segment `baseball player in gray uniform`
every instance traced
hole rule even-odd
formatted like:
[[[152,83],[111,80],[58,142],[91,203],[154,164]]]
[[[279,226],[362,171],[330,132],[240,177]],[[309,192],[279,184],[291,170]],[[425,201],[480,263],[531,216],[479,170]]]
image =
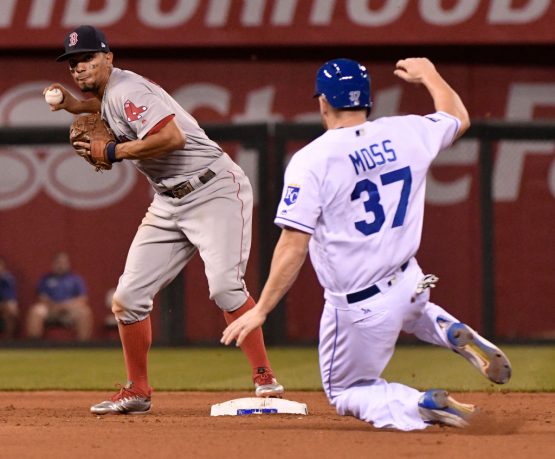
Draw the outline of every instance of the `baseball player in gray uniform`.
[[[74,114],[99,112],[117,136],[118,143],[108,151],[108,159],[114,163],[124,160],[132,161],[139,171],[144,174],[156,193],[130,247],[124,271],[120,278],[111,307],[117,319],[124,353],[128,383],[110,399],[91,407],[94,414],[146,413],[151,407],[151,388],[148,383],[147,356],[152,340],[150,317],[154,297],[159,290],[171,282],[198,250],[204,263],[211,297],[223,312],[228,324],[255,306],[243,279],[250,251],[253,197],[250,183],[244,172],[214,141],[210,140],[192,116],[188,113],[161,87],[136,73],[113,67],[113,57],[103,31],[85,24],[68,33],[65,39],[65,52],[56,60],[69,62],[69,70],[74,81],[82,92],[90,92],[94,98],[78,100],[59,84],[54,84],[45,89],[61,88],[64,98],[61,103],[53,106],[53,110],[64,109]],[[281,396],[284,390],[274,377],[266,352],[261,327],[251,333],[242,347],[252,367],[256,396]],[[89,142],[76,142],[73,147],[81,154],[87,154],[90,149]]]
[[[400,331],[411,333],[422,340],[451,349],[469,360],[482,374],[495,383],[507,383],[511,374],[511,366],[506,356],[494,345],[430,300],[429,290],[438,279],[432,275],[424,275],[415,258],[420,243],[424,210],[426,175],[435,156],[464,133],[470,124],[467,111],[456,92],[448,85],[427,58],[412,58],[398,61],[394,74],[407,82],[424,85],[432,97],[436,111],[426,116],[411,115],[381,118],[371,122],[366,119],[371,108],[370,83],[366,68],[353,60],[338,59],[325,63],[317,73],[316,86],[320,112],[326,132],[294,155],[286,169],[284,189],[274,222],[283,229],[274,253],[270,274],[257,306],[224,330],[222,342],[229,345],[235,338],[239,346],[252,330],[258,328],[295,280],[308,252],[324,292],[325,302],[320,324],[319,360],[323,386],[329,400],[340,415],[352,415],[377,427],[404,430],[423,429],[433,422],[460,427],[466,426],[475,410],[474,405],[457,402],[445,390],[435,389],[422,392],[402,384],[388,382],[380,376],[392,356]]]

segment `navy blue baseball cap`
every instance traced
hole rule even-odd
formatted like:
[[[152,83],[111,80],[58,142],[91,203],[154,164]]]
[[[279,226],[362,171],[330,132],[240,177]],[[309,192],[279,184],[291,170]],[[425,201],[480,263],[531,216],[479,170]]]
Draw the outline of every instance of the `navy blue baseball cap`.
[[[110,52],[109,45],[103,32],[93,26],[87,25],[82,25],[67,34],[64,41],[65,53],[59,56],[55,61],[63,61],[68,60],[71,55],[80,53],[93,52],[102,52],[106,53]]]

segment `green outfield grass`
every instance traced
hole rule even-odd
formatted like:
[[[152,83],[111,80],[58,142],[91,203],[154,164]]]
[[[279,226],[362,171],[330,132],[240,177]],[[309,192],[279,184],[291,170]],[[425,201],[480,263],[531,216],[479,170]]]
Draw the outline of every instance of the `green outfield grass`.
[[[386,379],[407,384],[422,390],[429,388],[443,388],[453,391],[555,391],[555,347],[541,346],[503,346],[513,365],[513,379],[507,385],[497,386],[484,379],[464,359],[449,351],[431,346],[400,346],[383,375]],[[121,349],[80,349],[0,349],[0,390],[112,390],[115,384],[126,382]],[[153,348],[150,355],[150,370],[151,384],[158,390],[250,390],[252,386],[246,361],[238,349],[221,347],[208,348],[181,348],[177,349]],[[297,348],[269,348],[270,358],[281,383],[289,390],[321,390],[316,348],[310,347]]]

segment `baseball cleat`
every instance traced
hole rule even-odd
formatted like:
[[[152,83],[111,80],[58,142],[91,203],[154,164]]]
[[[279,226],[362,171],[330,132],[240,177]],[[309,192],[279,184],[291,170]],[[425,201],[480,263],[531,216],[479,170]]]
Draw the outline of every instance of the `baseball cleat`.
[[[255,385],[255,395],[258,397],[272,397],[281,398],[284,393],[284,387],[278,383],[271,370],[267,368],[261,367],[257,369],[257,373],[253,376],[253,380]]]
[[[112,414],[145,414],[149,412],[151,407],[151,402],[150,395],[147,396],[133,389],[133,382],[128,382],[125,386],[121,388],[119,392],[112,396],[110,400],[107,400],[95,405],[90,408],[91,413],[99,415]]]
[[[447,337],[454,351],[466,358],[480,373],[493,382],[499,384],[505,384],[511,379],[511,365],[505,354],[495,345],[482,337],[471,328],[465,324],[461,323],[451,323],[446,330]]]
[[[458,402],[448,395],[448,391],[435,389],[426,391],[421,397],[418,404],[419,413],[425,422],[431,424],[442,424],[461,428],[468,427],[470,419],[476,410],[475,406],[471,404],[465,404]]]

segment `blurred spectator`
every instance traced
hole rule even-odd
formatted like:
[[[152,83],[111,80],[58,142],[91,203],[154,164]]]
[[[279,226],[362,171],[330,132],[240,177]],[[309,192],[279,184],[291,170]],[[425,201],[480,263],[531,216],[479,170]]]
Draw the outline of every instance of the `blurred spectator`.
[[[8,271],[5,259],[0,256],[0,329],[4,337],[9,339],[13,339],[16,331],[18,319],[18,307],[14,276]]]
[[[52,261],[52,271],[42,277],[38,285],[38,302],[30,308],[27,318],[27,335],[31,338],[42,338],[46,326],[61,326],[75,330],[78,341],[86,341],[91,337],[93,321],[92,313],[87,300],[85,283],[81,277],[71,271],[70,260],[68,254],[61,252],[55,255]]]

